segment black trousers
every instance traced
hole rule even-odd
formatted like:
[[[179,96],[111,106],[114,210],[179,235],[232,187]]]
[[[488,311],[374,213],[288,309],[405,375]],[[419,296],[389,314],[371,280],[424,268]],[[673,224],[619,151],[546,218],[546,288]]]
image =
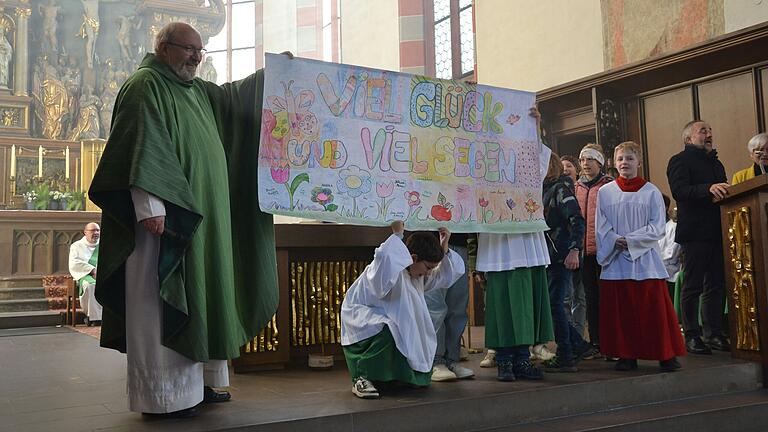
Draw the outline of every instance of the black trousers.
[[[696,241],[681,244],[683,256],[682,263],[684,273],[680,304],[685,339],[702,336],[702,326],[704,338],[723,335],[724,296],[725,282],[724,278],[723,247],[720,241]],[[701,327],[699,323],[699,306],[701,317]]]
[[[601,270],[601,266],[597,263],[596,255],[585,255],[583,258],[581,273],[585,294],[588,331],[590,342],[594,345],[599,345],[599,282]]]

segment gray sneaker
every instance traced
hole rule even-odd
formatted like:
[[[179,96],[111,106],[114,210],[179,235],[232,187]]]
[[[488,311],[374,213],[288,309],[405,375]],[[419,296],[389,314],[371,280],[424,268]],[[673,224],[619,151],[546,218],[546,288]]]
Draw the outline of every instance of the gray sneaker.
[[[363,377],[358,377],[355,381],[352,390],[353,393],[360,398],[366,399],[370,399],[379,398],[379,392],[372,383],[372,382]]]

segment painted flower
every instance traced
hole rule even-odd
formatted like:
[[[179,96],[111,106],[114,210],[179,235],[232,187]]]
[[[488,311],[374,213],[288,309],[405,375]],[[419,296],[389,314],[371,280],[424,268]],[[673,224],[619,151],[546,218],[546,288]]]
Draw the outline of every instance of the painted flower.
[[[420,198],[420,193],[416,191],[409,191],[405,192],[405,198],[407,202],[410,207],[418,206],[421,203]]]
[[[376,183],[376,191],[377,195],[381,198],[386,198],[392,195],[394,188],[394,182],[390,182],[388,183]]]
[[[511,198],[510,198],[506,200],[506,204],[509,209],[512,210],[516,207],[516,205],[515,201]]]
[[[525,204],[526,211],[531,214],[535,213],[540,207],[538,203],[531,197],[529,197]]]
[[[315,202],[324,206],[332,202],[334,198],[332,194],[332,190],[328,188],[322,187],[314,187],[311,192],[311,201]]]
[[[286,184],[290,177],[290,166],[285,166],[282,168],[270,168],[270,173],[272,178],[276,183],[281,184]]]
[[[489,201],[481,197],[479,200],[479,205],[484,208],[488,206],[489,205]]]
[[[339,172],[339,179],[337,183],[339,193],[344,193],[353,198],[356,198],[371,191],[372,185],[371,177],[369,172],[361,170],[358,166],[353,165],[348,168],[344,169]]]

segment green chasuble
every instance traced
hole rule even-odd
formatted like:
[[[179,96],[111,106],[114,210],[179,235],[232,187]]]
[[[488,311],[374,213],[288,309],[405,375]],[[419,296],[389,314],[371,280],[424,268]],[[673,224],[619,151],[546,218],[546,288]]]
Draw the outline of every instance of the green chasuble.
[[[238,357],[240,347],[260,332],[276,311],[278,296],[273,218],[260,211],[257,200],[257,160],[263,84],[263,71],[258,72],[241,81],[220,86],[198,79],[185,83],[152,54],[147,54],[138,69],[121,88],[115,105],[110,136],[88,195],[102,210],[101,254],[95,296],[104,309],[101,338],[101,346],[125,351],[125,289],[125,261],[134,249],[135,214],[130,193],[130,187],[138,187],[163,200],[166,208],[165,232],[162,236],[158,271],[163,308],[162,344],[194,360],[227,359]]]
[[[86,281],[94,285],[96,282],[95,278],[89,274],[77,280],[78,288],[78,295],[82,296],[84,291],[83,286],[83,282]],[[99,244],[97,244],[88,262],[91,266],[97,267],[98,262],[99,248]]]

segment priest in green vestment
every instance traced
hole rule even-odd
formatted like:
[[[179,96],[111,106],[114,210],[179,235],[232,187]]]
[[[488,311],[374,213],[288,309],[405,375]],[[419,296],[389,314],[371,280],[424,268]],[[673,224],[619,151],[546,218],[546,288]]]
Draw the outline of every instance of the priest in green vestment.
[[[147,54],[137,70],[122,87],[116,99],[110,136],[88,195],[103,210],[102,237],[96,297],[104,307],[101,345],[127,353],[129,409],[149,414],[192,415],[199,401],[226,401],[230,394],[211,390],[229,385],[225,360],[239,357],[240,347],[259,333],[276,311],[278,296],[273,217],[260,211],[257,200],[257,160],[263,84],[262,70],[243,80],[221,86],[194,77],[204,52],[199,32],[185,23],[166,24],[155,39],[155,54]]]

